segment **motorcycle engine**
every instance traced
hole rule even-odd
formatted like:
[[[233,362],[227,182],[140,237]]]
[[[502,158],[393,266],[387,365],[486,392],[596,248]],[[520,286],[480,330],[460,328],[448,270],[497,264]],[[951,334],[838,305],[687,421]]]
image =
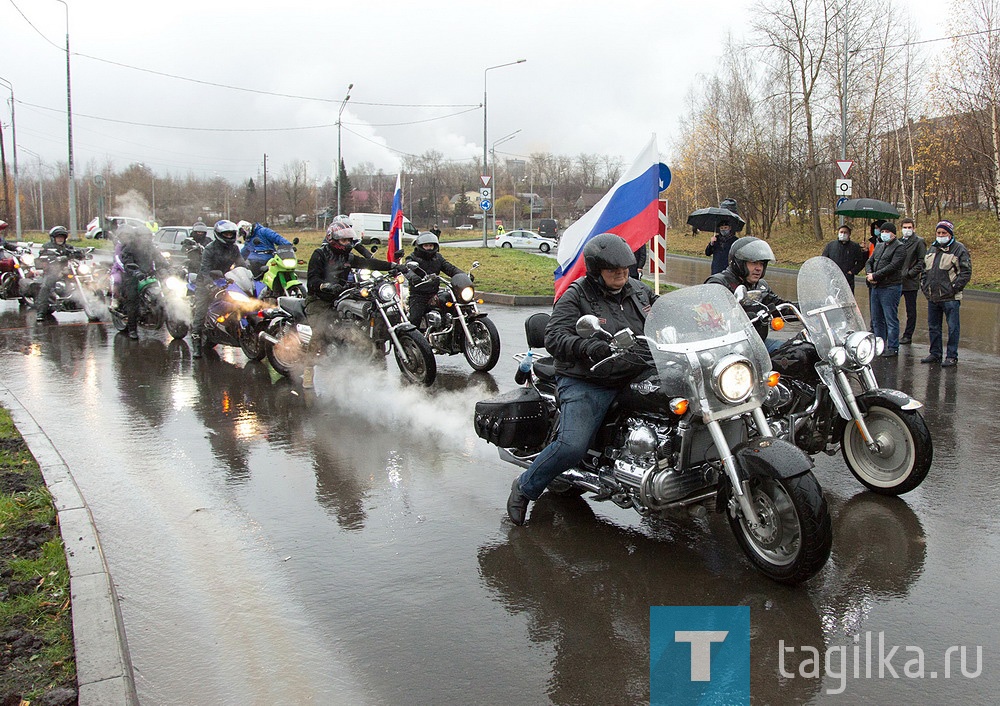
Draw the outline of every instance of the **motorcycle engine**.
[[[615,461],[612,470],[614,479],[638,492],[646,473],[651,473],[648,490],[658,503],[668,503],[680,499],[706,486],[706,479],[701,472],[694,469],[678,473],[675,469],[679,447],[676,424],[670,424],[651,418],[627,418],[623,433],[624,443],[611,454]]]
[[[438,329],[442,327],[444,322],[443,317],[441,312],[434,310],[430,310],[426,312],[427,330],[430,331]],[[447,315],[450,319],[450,315]]]
[[[61,280],[57,281],[53,287],[53,292],[60,297],[65,297],[67,294],[67,284]]]

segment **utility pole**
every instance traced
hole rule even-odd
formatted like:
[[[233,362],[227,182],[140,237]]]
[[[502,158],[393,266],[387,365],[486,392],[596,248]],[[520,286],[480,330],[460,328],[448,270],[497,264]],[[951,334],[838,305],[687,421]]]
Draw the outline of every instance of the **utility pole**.
[[[264,152],[263,163],[263,185],[264,195],[263,199],[264,215],[264,226],[268,225],[267,210],[267,154]]]

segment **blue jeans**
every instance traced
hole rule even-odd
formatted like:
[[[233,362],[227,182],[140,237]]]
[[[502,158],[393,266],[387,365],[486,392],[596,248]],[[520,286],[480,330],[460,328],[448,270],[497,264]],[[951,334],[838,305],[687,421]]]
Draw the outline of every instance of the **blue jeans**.
[[[899,330],[898,309],[902,291],[901,284],[879,287],[874,287],[869,291],[872,302],[871,311],[872,327],[875,335],[882,338],[886,341],[886,349],[893,351],[898,350],[899,344]]]
[[[930,354],[938,358],[942,357],[942,316],[947,320],[948,329],[947,358],[957,359],[960,333],[960,320],[959,313],[961,302],[960,300],[938,302],[928,301],[928,327],[930,342]]]
[[[606,414],[621,388],[607,388],[576,378],[560,376],[557,381],[560,409],[560,426],[556,437],[538,456],[529,468],[522,473],[518,480],[521,491],[532,500],[536,500],[554,478],[578,464],[586,455],[593,437],[603,421]]]

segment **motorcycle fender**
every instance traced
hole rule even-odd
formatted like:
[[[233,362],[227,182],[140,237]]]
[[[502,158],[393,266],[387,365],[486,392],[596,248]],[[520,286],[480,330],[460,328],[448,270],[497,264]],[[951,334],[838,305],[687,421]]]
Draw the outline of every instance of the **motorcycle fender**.
[[[738,462],[742,480],[747,480],[755,476],[763,476],[781,479],[793,478],[809,471],[815,466],[809,455],[791,443],[774,437],[758,437],[742,443],[731,451]]]
[[[860,409],[864,412],[868,411],[869,407],[878,402],[885,402],[891,407],[895,407],[905,411],[910,411],[919,409],[924,406],[921,402],[898,390],[878,388],[880,389],[871,390],[864,393],[856,398]]]
[[[406,320],[394,326],[392,330],[397,333],[402,333],[407,331],[414,330],[418,327]]]

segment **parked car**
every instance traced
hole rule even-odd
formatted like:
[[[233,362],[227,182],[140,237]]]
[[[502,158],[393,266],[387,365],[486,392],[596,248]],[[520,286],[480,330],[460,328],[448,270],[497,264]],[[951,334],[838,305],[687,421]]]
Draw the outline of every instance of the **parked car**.
[[[157,248],[162,252],[171,253],[183,250],[182,242],[190,236],[192,228],[188,226],[162,226],[153,236],[153,241]]]
[[[506,248],[515,248],[532,250],[536,250],[542,253],[547,253],[556,248],[558,242],[554,239],[542,237],[537,233],[526,230],[513,230],[502,235],[498,235],[495,243],[497,247]]]
[[[472,230],[474,226],[471,224],[462,224],[464,225],[457,226],[456,230]]]
[[[106,225],[102,227],[99,218],[95,217],[92,221],[88,223],[85,233],[85,237],[98,239],[102,238],[113,237],[114,233],[123,226],[140,227],[148,227],[146,222],[141,219],[128,217],[116,216],[106,216],[104,220]]]
[[[539,220],[539,226],[538,231],[541,236],[546,237],[554,238],[558,239],[558,223],[555,219],[549,218],[544,218]]]
[[[388,242],[391,223],[391,214],[350,213],[349,217],[355,232],[362,237],[362,243],[378,245]],[[403,232],[400,239],[403,244],[412,243],[420,234],[405,215],[403,221]]]

